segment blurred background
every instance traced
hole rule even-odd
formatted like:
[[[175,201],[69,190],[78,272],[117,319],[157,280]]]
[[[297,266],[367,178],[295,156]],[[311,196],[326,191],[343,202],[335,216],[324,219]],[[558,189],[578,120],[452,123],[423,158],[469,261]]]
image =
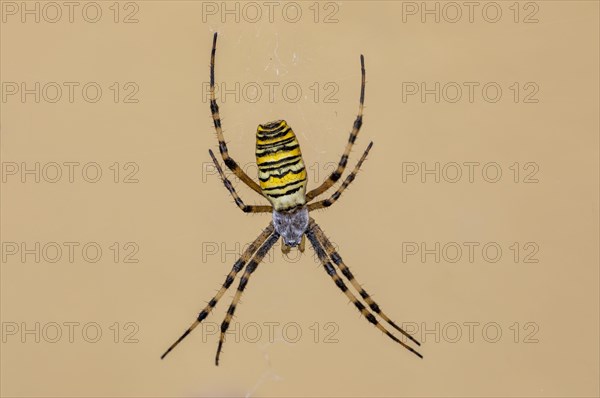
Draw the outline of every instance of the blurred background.
[[[1,395],[6,396],[555,396],[599,396],[598,283],[598,2],[409,2],[215,2],[205,1],[26,2],[2,1],[1,52],[2,261],[1,266]],[[364,124],[348,163],[352,168],[369,141],[375,144],[355,182],[332,208],[313,214],[357,278],[387,314],[421,340],[422,361],[379,332],[358,313],[321,268],[311,247],[301,256],[294,249],[286,259],[278,242],[251,278],[228,334],[219,368],[214,365],[218,331],[237,282],[202,325],[162,362],[159,355],[184,331],[219,288],[237,257],[270,221],[270,215],[247,215],[236,207],[211,164],[208,149],[218,149],[207,98],[212,33],[219,32],[216,66],[217,95],[230,154],[255,179],[255,126],[276,119],[286,119],[300,139],[311,188],[325,179],[342,153],[358,108],[361,53],[365,56],[367,76]],[[266,204],[234,177],[233,184],[247,204]]]

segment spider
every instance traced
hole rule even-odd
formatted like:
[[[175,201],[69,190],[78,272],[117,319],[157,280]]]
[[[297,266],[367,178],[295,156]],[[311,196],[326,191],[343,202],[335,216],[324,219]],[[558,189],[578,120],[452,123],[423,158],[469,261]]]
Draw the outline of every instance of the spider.
[[[210,149],[209,153],[226,188],[234,199],[236,205],[245,213],[272,213],[272,221],[235,262],[220,289],[181,337],[174,342],[161,357],[161,360],[170,352],[205,319],[234,281],[238,273],[245,269],[221,327],[215,363],[218,367],[225,336],[241,296],[251,276],[267,253],[281,236],[283,253],[287,253],[295,246],[303,253],[305,246],[305,236],[310,241],[324,269],[338,288],[345,294],[367,320],[390,338],[422,359],[421,354],[395,336],[375,317],[373,312],[414,343],[420,346],[419,342],[390,319],[357,281],[319,225],[309,216],[309,212],[331,206],[354,179],[372,147],[371,141],[352,171],[334,193],[327,199],[310,202],[334,185],[341,177],[346,167],[349,155],[362,125],[365,88],[365,77],[364,56],[360,56],[362,74],[358,114],[356,118],[343,154],[336,168],[321,185],[306,193],[307,176],[298,141],[291,127],[282,119],[259,125],[256,134],[256,154],[259,184],[249,177],[229,155],[222,129],[218,106],[215,98],[214,72],[217,36],[215,31],[213,38],[210,65],[210,108],[219,144],[220,153],[224,163],[240,180],[257,193],[269,201],[272,205],[246,205],[239,196]],[[367,305],[360,301],[339,275],[338,270],[343,274]]]

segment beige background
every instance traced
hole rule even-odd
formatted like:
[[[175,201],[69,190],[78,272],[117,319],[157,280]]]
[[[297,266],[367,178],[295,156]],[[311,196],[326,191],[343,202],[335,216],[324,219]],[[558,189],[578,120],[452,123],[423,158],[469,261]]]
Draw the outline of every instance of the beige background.
[[[97,24],[84,21],[79,2],[70,24],[66,7],[59,22],[50,23],[55,11],[40,8],[41,22],[21,21],[21,3],[2,2],[1,77],[3,84],[1,156],[3,161],[1,299],[2,324],[1,389],[2,396],[188,396],[231,395],[276,396],[598,396],[598,36],[598,3],[594,1],[519,3],[518,23],[514,23],[514,2],[498,2],[503,16],[494,24],[481,16],[486,3],[478,3],[470,23],[466,7],[459,22],[449,23],[454,11],[445,3],[427,2],[444,13],[439,23],[402,12],[420,3],[382,2],[299,3],[303,14],[295,24],[284,20],[278,3],[272,24],[265,13],[255,24],[251,8],[238,21],[202,12],[222,3],[142,1],[118,4],[118,23],[114,23],[114,2],[98,2],[103,15]],[[286,260],[278,246],[251,279],[235,318],[239,334],[230,333],[220,367],[213,366],[218,336],[210,333],[223,318],[233,289],[200,327],[163,362],[158,356],[185,329],[222,282],[241,247],[253,239],[269,221],[269,215],[246,215],[237,209],[209,165],[208,148],[218,149],[202,84],[207,82],[211,34],[218,30],[217,81],[230,89],[252,83],[236,103],[233,93],[220,105],[231,154],[244,166],[254,162],[254,132],[258,123],[285,117],[297,133],[313,186],[339,158],[357,109],[360,53],[366,56],[367,80],[365,123],[351,157],[352,166],[370,139],[376,143],[358,179],[335,206],[315,215],[358,278],[392,318],[416,331],[425,359],[420,361],[369,325],[347,301],[308,252],[300,259]],[[71,104],[66,87],[58,103],[26,96],[24,104],[8,84],[98,83],[103,91],[98,103],[86,103],[77,87]],[[471,103],[465,90],[456,104],[441,98],[411,96],[402,101],[403,83],[479,83]],[[402,174],[403,161],[427,166],[480,162],[471,183],[464,165],[462,179],[455,183]],[[56,184],[8,172],[23,162],[28,167],[79,161],[72,184],[65,173]],[[406,253],[411,241],[430,249],[453,241],[439,260]],[[81,176],[82,165],[96,161],[104,174],[98,183],[87,183]],[[480,88],[491,81],[502,87],[502,98],[493,104],[482,97]],[[481,177],[482,165],[495,161],[504,173],[496,184]],[[96,263],[84,260],[80,248],[95,241],[103,253]],[[492,241],[503,250],[497,263],[483,257],[481,248]],[[282,85],[299,84],[303,95],[296,103],[283,97]],[[15,247],[34,248],[39,241],[41,259],[11,253]],[[127,162],[138,164],[137,183],[124,183]],[[136,103],[123,103],[127,82],[137,84]],[[247,203],[262,203],[253,191],[234,183]],[[536,183],[524,183],[527,162],[537,164]],[[264,82],[280,82],[272,104]],[[536,103],[524,103],[524,95],[537,86]],[[135,247],[137,263],[125,263],[123,256]],[[257,84],[265,89],[257,102],[249,101]],[[52,264],[53,245],[63,246],[62,256]],[[116,184],[111,165],[117,161],[122,169]],[[511,166],[517,161],[522,169],[516,184]],[[65,242],[78,243],[70,262]],[[116,104],[110,86],[116,81],[121,90]],[[470,262],[465,241],[478,245]],[[522,91],[517,103],[510,87],[516,82]],[[462,257],[452,264],[455,246],[463,247]],[[122,23],[124,16],[133,12],[138,23]],[[338,103],[324,102],[324,96],[332,91]],[[103,334],[91,344],[97,325]],[[538,23],[523,23],[532,12]],[[338,22],[322,23],[329,13]],[[121,248],[116,264],[114,241]],[[515,243],[521,248],[515,263]]]

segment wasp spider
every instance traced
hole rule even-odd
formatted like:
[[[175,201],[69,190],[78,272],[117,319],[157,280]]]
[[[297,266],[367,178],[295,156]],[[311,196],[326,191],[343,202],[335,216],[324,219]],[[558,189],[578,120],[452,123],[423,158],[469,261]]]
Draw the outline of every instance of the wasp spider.
[[[384,325],[377,320],[374,313],[417,345],[421,344],[391,320],[356,280],[353,275],[320,227],[309,215],[311,211],[328,207],[337,201],[342,193],[354,179],[373,144],[369,144],[354,168],[341,185],[328,199],[309,202],[333,186],[341,177],[347,165],[348,157],[362,125],[365,84],[364,56],[360,57],[362,74],[359,110],[343,154],[334,172],[319,186],[306,193],[307,176],[298,141],[291,127],[283,119],[259,125],[256,134],[256,155],[259,184],[249,177],[230,156],[223,134],[214,88],[214,70],[217,36],[215,32],[212,47],[210,69],[210,108],[219,143],[220,154],[226,166],[242,181],[253,190],[268,200],[272,205],[246,205],[240,198],[210,149],[209,153],[224,184],[239,208],[246,213],[272,213],[272,221],[234,264],[220,289],[199,314],[191,326],[162,355],[161,360],[205,319],[234,281],[238,273],[245,269],[221,327],[221,331],[215,361],[218,365],[224,339],[237,305],[251,275],[278,239],[282,237],[282,251],[287,254],[293,246],[304,252],[306,236],[312,245],[326,272],[341,291],[347,296],[366,319],[390,338],[421,358],[420,354],[388,331]],[[366,307],[349,288],[339,274],[338,269],[365,302]]]

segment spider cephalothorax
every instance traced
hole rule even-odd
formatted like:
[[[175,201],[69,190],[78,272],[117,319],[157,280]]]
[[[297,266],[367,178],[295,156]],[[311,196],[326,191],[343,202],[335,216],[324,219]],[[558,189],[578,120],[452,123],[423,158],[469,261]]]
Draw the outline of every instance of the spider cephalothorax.
[[[288,249],[284,246],[293,247],[300,245],[300,251],[304,251],[304,235],[307,229],[309,222],[309,216],[307,207],[303,206],[286,212],[273,211],[273,222],[275,230],[280,234],[284,243],[283,249],[285,253]]]
[[[309,215],[310,211],[329,207],[338,200],[341,194],[354,179],[372,146],[372,141],[368,146],[352,171],[334,193],[327,199],[311,202],[315,198],[333,186],[341,177],[346,167],[351,148],[355,142],[362,123],[365,83],[364,59],[361,54],[361,86],[359,110],[343,154],[336,168],[322,184],[306,193],[307,176],[298,141],[292,129],[283,119],[259,125],[257,129],[256,157],[257,161],[259,184],[249,177],[229,155],[222,131],[218,105],[215,98],[214,73],[217,33],[214,33],[210,69],[210,107],[219,144],[220,154],[225,164],[242,182],[269,201],[272,205],[245,205],[237,193],[210,149],[209,153],[226,187],[241,211],[255,213],[272,213],[272,220],[255,241],[250,244],[233,266],[220,289],[180,338],[171,345],[161,358],[163,358],[206,318],[235,279],[238,273],[244,270],[232,302],[222,323],[220,337],[215,362],[218,366],[223,341],[238,303],[251,275],[267,253],[281,236],[283,241],[282,249],[285,254],[293,247],[298,246],[300,251],[304,251],[305,236],[309,240],[328,275],[368,321],[396,342],[421,358],[418,352],[391,333],[377,318],[375,314],[414,343],[420,345],[418,341],[392,321],[357,281],[319,225]],[[357,292],[361,299],[351,291],[337,269]]]

